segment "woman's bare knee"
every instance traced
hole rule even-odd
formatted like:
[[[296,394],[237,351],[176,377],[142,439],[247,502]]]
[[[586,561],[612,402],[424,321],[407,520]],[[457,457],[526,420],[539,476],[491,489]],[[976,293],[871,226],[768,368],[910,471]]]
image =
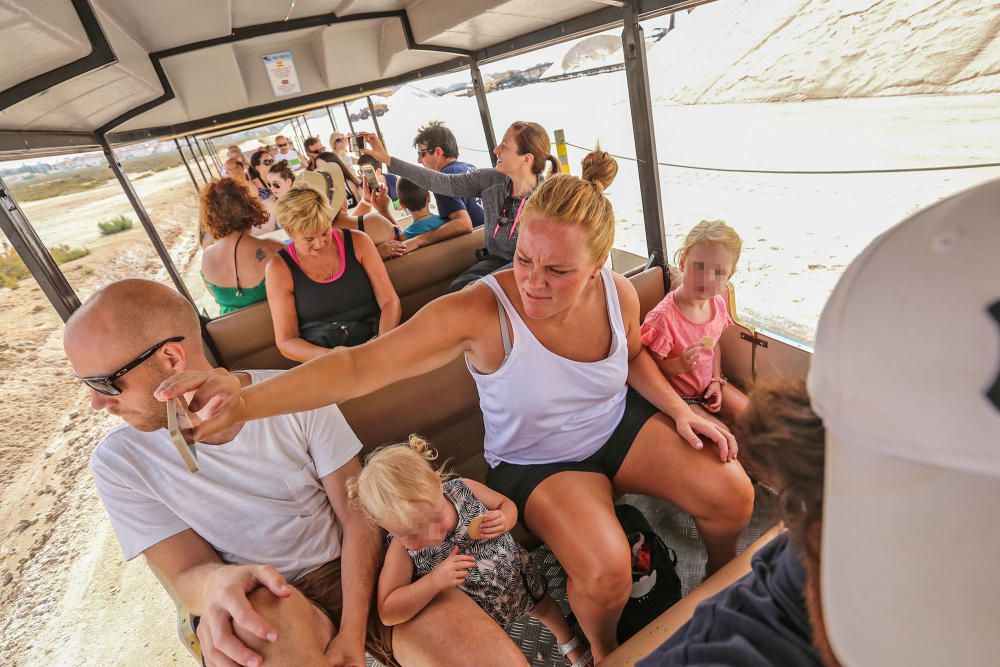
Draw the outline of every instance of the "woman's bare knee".
[[[623,567],[617,567],[612,564],[604,564],[580,576],[571,577],[573,591],[586,597],[593,604],[611,610],[620,609],[628,599],[632,584],[631,570],[627,564]]]
[[[720,465],[716,472],[716,478],[711,486],[711,490],[701,511],[694,513],[697,519],[711,522],[717,527],[735,531],[739,531],[749,523],[754,508],[755,492],[752,482],[740,464],[735,461]]]

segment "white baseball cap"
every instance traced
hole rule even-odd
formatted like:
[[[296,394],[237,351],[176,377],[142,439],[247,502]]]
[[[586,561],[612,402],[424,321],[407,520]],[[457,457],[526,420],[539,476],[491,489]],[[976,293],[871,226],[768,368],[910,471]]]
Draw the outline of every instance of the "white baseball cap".
[[[1000,179],[980,185],[924,209],[875,239],[841,277],[820,318],[808,384],[815,412],[822,417],[827,431],[821,581],[825,627],[832,647],[844,666],[986,665],[1000,660]]]

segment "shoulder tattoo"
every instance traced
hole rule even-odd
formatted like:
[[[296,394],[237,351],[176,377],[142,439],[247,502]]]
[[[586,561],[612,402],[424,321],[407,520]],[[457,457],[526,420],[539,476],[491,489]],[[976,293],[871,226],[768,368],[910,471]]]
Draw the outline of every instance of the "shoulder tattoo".
[[[263,261],[267,256],[266,251],[262,248],[258,248],[255,253],[255,256],[258,261]]]

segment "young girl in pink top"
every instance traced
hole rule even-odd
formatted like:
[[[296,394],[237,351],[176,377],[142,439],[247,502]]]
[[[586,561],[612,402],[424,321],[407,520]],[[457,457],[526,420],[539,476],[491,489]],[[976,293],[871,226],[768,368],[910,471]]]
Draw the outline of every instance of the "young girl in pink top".
[[[721,372],[721,351],[716,344],[726,327],[732,324],[724,295],[727,281],[734,271],[741,252],[742,242],[736,231],[722,221],[702,221],[691,229],[676,256],[677,263],[683,275],[683,282],[647,314],[641,328],[642,343],[651,351],[660,369],[678,392],[689,403],[702,405],[710,412],[734,418],[747,407],[748,399],[740,390],[727,383]]]

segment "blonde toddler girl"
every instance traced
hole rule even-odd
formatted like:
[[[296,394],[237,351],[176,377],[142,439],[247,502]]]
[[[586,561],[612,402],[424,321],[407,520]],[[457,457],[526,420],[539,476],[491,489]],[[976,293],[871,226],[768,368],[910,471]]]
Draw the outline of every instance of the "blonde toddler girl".
[[[727,282],[734,272],[741,253],[742,241],[734,229],[722,221],[702,221],[691,229],[676,256],[676,261],[683,275],[682,283],[647,314],[641,327],[642,342],[652,353],[660,369],[678,392],[688,403],[701,405],[710,412],[734,418],[744,411],[749,403],[746,395],[728,383],[721,371],[721,350],[716,344],[725,329],[732,324],[725,297]]]
[[[390,533],[390,542],[378,583],[377,604],[381,621],[389,627],[410,620],[443,590],[458,586],[504,628],[525,613],[541,621],[554,633],[561,652],[576,667],[590,665],[590,652],[584,650],[578,637],[574,637],[558,604],[546,592],[546,582],[526,550],[515,542],[509,531],[517,522],[517,508],[511,500],[476,481],[441,474],[428,463],[437,456],[425,440],[412,435],[407,443],[383,447],[370,454],[359,476],[348,484],[348,496],[376,523]]]

